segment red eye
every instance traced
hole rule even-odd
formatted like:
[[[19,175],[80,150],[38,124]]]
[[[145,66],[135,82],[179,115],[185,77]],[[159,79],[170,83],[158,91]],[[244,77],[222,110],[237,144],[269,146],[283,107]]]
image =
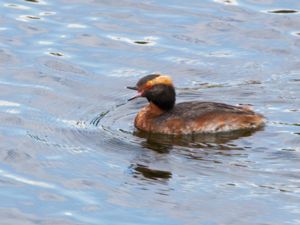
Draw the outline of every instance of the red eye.
[[[151,89],[152,87],[152,83],[151,82],[147,82],[143,87],[142,89],[147,90]]]

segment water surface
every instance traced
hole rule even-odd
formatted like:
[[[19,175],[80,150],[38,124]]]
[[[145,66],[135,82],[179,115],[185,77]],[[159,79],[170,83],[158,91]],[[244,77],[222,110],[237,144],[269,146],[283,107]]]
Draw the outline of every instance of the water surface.
[[[0,212],[1,224],[198,224],[204,225],[279,224],[300,224],[300,99],[300,13],[300,3],[295,0],[250,0],[158,1],[34,0],[5,0],[0,2],[0,162],[0,175],[1,195]],[[127,103],[127,99],[135,94],[124,88],[135,83],[141,76],[156,72],[172,75],[177,89],[177,102],[193,100],[219,101],[231,104],[248,104],[267,117],[268,121],[265,127],[259,131],[217,135],[205,135],[177,138],[158,135],[150,135],[134,130],[133,119],[138,110],[147,103],[142,99]]]

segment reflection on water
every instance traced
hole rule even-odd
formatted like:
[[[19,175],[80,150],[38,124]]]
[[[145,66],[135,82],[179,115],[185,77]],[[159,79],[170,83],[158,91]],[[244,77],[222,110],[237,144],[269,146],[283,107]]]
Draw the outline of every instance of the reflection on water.
[[[140,143],[145,147],[154,150],[158,152],[165,152],[169,149],[170,150],[174,145],[178,146],[195,148],[199,148],[227,150],[232,150],[237,149],[233,146],[226,147],[226,143],[236,139],[244,137],[248,137],[255,133],[258,130],[242,130],[228,133],[208,134],[198,134],[190,135],[176,136],[156,134],[150,134],[145,132],[139,131],[134,132],[134,135],[141,138],[147,141]]]
[[[158,179],[168,179],[172,177],[172,173],[168,171],[163,171],[159,170],[151,169],[146,166],[140,165],[132,165],[133,170],[137,172],[134,173],[142,174],[145,178],[157,180]]]
[[[300,155],[299,45],[299,5],[297,1],[255,0],[153,1],[117,1],[10,0],[0,3],[0,185],[0,210],[1,224],[192,224],[288,224],[299,225]],[[156,72],[171,75],[176,86],[178,102],[197,100],[249,105],[268,119],[266,126],[259,131],[246,131],[227,134],[186,136],[179,137],[148,134],[135,130],[133,123],[136,113],[147,103],[143,98],[131,103],[126,101],[131,95],[125,87],[147,74]]]

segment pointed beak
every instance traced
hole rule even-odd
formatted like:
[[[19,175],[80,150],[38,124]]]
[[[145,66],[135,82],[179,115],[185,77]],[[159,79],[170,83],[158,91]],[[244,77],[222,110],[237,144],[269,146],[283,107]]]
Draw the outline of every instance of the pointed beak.
[[[142,97],[142,92],[137,92],[139,93],[135,96],[127,100],[130,101],[139,97]],[[136,87],[126,87],[129,89],[134,90],[138,90],[138,88]]]
[[[130,101],[137,98],[142,97],[142,95],[143,94],[139,93],[137,95],[127,100]]]
[[[125,88],[133,90],[138,90],[138,88],[136,87],[132,87],[128,86]]]

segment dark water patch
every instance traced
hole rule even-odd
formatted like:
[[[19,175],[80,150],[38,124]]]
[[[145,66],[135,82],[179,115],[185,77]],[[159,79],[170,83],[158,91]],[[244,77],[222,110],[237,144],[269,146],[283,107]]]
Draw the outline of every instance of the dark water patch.
[[[145,41],[134,41],[134,43],[144,45],[149,44],[149,42]]]
[[[274,190],[286,193],[291,193],[295,192],[293,190],[294,188],[289,189],[289,187],[272,186],[266,185],[259,185],[260,188],[268,189],[270,190]]]
[[[168,171],[159,170],[155,169],[152,169],[146,166],[142,165],[132,165],[131,167],[135,172],[136,174],[140,174],[144,176],[144,178],[149,179],[157,180],[160,179],[167,180],[171,178],[172,177],[172,173]]]
[[[64,54],[59,52],[49,52],[50,55],[57,56],[64,56]]]
[[[298,10],[288,9],[279,9],[275,10],[271,10],[267,11],[268,13],[283,14],[290,14],[299,13],[299,12]]]
[[[148,37],[144,37],[143,40],[135,40],[131,38],[127,37],[118,36],[108,35],[107,37],[115,41],[118,41],[127,43],[131,44],[140,45],[152,46],[156,44],[156,42],[157,38],[155,37],[150,36]]]
[[[242,164],[236,163],[232,163],[234,164],[230,164],[237,167],[242,167],[247,168],[249,166]]]
[[[26,22],[41,20],[41,17],[33,15],[20,15],[17,19],[17,20]],[[25,26],[24,24],[23,26]],[[36,29],[38,29],[37,27]]]
[[[25,17],[27,17],[27,18],[35,20],[42,19],[40,17],[31,15],[29,15]]]
[[[214,2],[221,3],[227,5],[238,5],[238,4],[237,0],[214,0]]]
[[[25,0],[26,2],[39,3],[41,1],[37,0]]]
[[[279,122],[274,122],[272,123],[281,125],[290,126],[300,126],[300,123],[293,123]]]

